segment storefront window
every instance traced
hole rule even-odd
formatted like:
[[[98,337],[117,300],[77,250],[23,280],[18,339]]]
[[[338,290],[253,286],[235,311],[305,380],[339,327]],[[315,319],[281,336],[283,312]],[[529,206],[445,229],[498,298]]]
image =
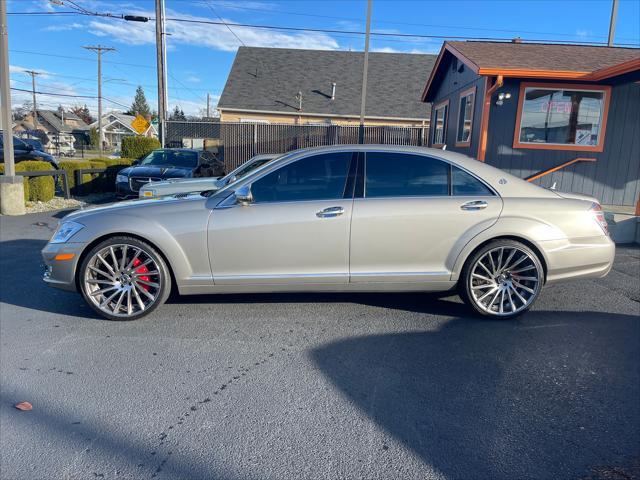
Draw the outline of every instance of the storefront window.
[[[589,89],[549,86],[529,86],[523,85],[520,97],[519,112],[514,147],[527,148],[541,148],[601,151],[603,142],[609,91],[608,87],[588,88]]]

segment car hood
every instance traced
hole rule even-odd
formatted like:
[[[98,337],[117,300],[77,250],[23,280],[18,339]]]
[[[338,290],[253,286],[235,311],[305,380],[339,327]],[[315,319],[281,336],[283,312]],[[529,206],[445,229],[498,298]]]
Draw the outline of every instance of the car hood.
[[[166,197],[160,197],[149,199],[135,199],[97,206],[84,207],[65,216],[59,223],[72,220],[81,223],[88,218],[115,213],[116,214],[123,213],[133,210],[145,210],[145,215],[154,215],[154,210],[159,210],[164,204],[171,203],[193,201],[198,201],[204,203],[208,200],[199,194],[194,194],[182,198],[178,198],[170,196]]]
[[[129,177],[143,177],[180,178],[189,177],[192,173],[192,169],[167,166],[132,166],[124,169],[119,172],[120,175],[125,175]]]

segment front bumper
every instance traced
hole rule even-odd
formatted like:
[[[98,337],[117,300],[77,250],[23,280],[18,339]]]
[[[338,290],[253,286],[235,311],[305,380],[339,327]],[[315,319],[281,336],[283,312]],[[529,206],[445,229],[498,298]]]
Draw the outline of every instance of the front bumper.
[[[133,191],[130,187],[129,182],[116,182],[116,197],[120,199],[131,198],[138,198],[138,192]]]
[[[43,280],[48,284],[54,287],[70,291],[77,291],[75,279],[75,275],[81,255],[87,244],[85,243],[73,243],[51,244],[48,243],[41,252],[45,268],[43,276]],[[63,260],[56,260],[56,256],[67,254],[64,258],[73,255],[71,258]]]

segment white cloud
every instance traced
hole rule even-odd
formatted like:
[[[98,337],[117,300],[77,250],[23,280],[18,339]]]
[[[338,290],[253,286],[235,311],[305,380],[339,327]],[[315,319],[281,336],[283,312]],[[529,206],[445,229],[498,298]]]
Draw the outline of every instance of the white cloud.
[[[583,39],[589,37],[593,37],[593,33],[591,30],[583,29],[578,29],[576,32],[576,36]]]
[[[42,29],[44,31],[65,31],[79,29],[84,27],[85,26],[79,23],[72,23],[70,24],[66,24],[54,25],[48,26]]]
[[[14,65],[10,65],[9,69],[10,73],[16,74],[23,73],[27,76],[26,72],[31,70],[36,71],[40,74],[37,78],[43,78],[41,79],[49,78],[49,72],[47,70],[35,68],[30,68]]]
[[[185,78],[186,81],[192,83],[199,83],[201,82],[201,78],[196,75],[192,74],[188,74]]]
[[[410,50],[401,50],[388,46],[383,47],[375,48],[370,49],[372,52],[393,53],[398,53],[421,54],[431,54],[438,53],[439,48],[430,49],[426,50],[414,48]]]
[[[286,48],[317,49],[339,49],[339,44],[335,39],[323,33],[310,32],[290,33],[276,31],[235,26],[231,20],[225,19],[237,36],[248,46]],[[235,51],[240,43],[225,25],[216,25],[179,22],[168,20],[166,23],[168,47],[179,44],[204,47],[224,51]],[[153,22],[142,23],[111,20],[94,20],[89,22],[89,32],[95,35],[109,38],[122,43],[137,45],[155,44],[155,26]],[[211,20],[207,18],[171,12],[167,12],[167,17],[177,17],[190,20]],[[153,16],[153,12],[130,12],[142,15]]]

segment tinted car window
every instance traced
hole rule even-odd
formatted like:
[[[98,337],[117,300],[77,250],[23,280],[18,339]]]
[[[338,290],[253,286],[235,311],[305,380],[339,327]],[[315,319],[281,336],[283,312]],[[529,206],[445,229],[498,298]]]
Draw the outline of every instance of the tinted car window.
[[[197,152],[176,150],[155,150],[142,160],[141,165],[155,165],[170,166],[188,168],[195,168],[198,164],[198,156]]]
[[[365,179],[365,196],[370,198],[381,197],[416,196],[447,196],[449,192],[448,183],[448,171],[449,167],[447,163],[424,156],[389,152],[371,152],[366,154]]]
[[[456,167],[452,167],[452,194],[460,196],[491,195],[493,195],[492,191],[485,185],[473,176],[462,170]]]
[[[347,177],[349,164],[353,153],[347,152],[340,152],[310,156],[286,165],[254,182],[251,187],[253,197],[255,202],[274,202],[337,199],[342,198]]]

